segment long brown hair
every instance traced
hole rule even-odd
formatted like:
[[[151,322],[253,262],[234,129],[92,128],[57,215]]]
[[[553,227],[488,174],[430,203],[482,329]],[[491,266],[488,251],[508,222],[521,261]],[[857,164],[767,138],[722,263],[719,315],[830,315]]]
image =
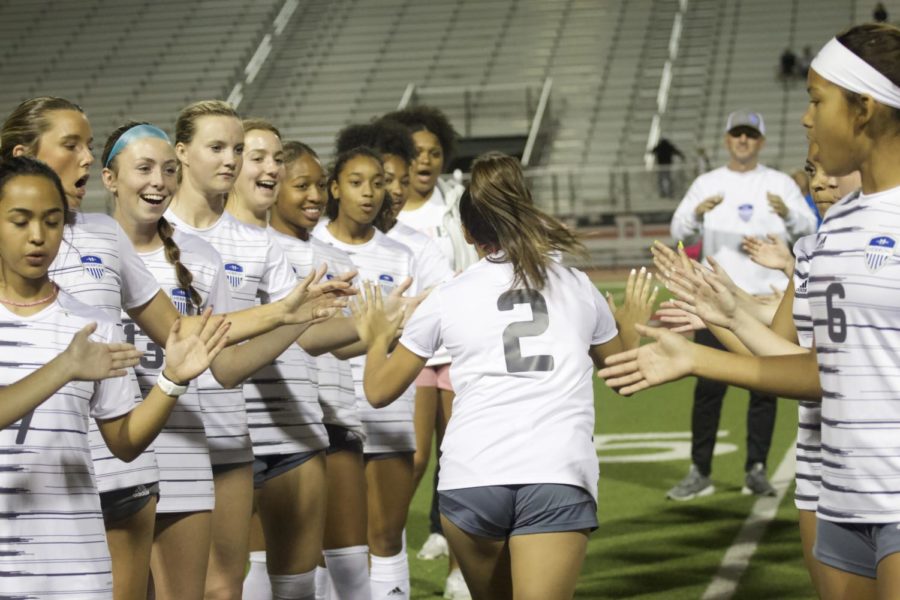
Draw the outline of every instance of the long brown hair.
[[[75,103],[63,98],[44,96],[30,99],[23,102],[15,108],[5,121],[0,132],[0,159],[4,160],[12,158],[14,148],[19,145],[24,146],[27,150],[27,156],[37,156],[40,136],[52,127],[48,116],[48,112],[63,110],[72,110],[83,113],[83,109]]]
[[[535,207],[519,162],[514,157],[494,152],[481,155],[473,162],[471,181],[460,201],[460,214],[463,225],[476,243],[492,252],[503,251],[501,256],[487,258],[493,262],[511,262],[514,272],[514,285],[522,285],[530,289],[541,289],[546,285],[548,267],[555,253],[585,254],[585,248],[565,225]]]
[[[174,267],[179,286],[188,292],[190,299],[187,310],[189,315],[195,308],[198,312],[202,304],[202,298],[192,284],[193,276],[191,272],[180,260],[180,249],[173,237],[174,230],[172,226],[163,216],[157,222],[157,231],[163,243],[166,260]],[[115,143],[123,134],[135,126],[149,123],[132,121],[117,128],[107,139],[101,156],[101,164],[106,164]],[[116,172],[118,155],[109,162],[106,168]]]

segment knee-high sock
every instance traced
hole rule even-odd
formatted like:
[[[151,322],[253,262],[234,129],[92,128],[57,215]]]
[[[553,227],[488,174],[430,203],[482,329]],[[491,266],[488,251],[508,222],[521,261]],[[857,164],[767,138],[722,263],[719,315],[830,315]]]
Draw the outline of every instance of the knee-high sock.
[[[327,568],[319,566],[317,567],[315,572],[316,600],[331,600],[330,585],[330,576]]]
[[[273,596],[275,600],[315,600],[315,570],[311,570],[305,573],[290,575],[269,575],[272,588]]]
[[[371,569],[370,578],[373,600],[408,600],[410,595],[408,553],[402,552],[392,557],[385,557],[371,556]]]
[[[265,551],[255,551],[250,553],[250,568],[243,582],[243,596],[244,600],[273,600],[273,595],[266,564],[266,555]]]
[[[336,600],[372,600],[368,563],[369,556],[368,545],[356,546],[324,550],[323,553],[330,578],[332,598]]]

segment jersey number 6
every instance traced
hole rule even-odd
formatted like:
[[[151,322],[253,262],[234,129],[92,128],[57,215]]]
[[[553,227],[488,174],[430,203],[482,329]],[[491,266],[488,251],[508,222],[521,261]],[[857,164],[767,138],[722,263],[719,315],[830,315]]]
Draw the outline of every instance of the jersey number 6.
[[[554,367],[554,358],[550,355],[521,356],[520,338],[538,336],[545,332],[549,325],[549,318],[545,299],[538,291],[527,289],[514,289],[501,294],[497,302],[498,311],[511,311],[516,304],[530,304],[533,318],[529,321],[520,321],[509,324],[505,329],[502,336],[504,346],[506,366],[509,373],[551,371]]]
[[[841,343],[845,341],[847,336],[847,322],[846,315],[844,311],[834,306],[834,298],[845,299],[845,291],[843,285],[839,283],[832,283],[826,289],[825,295],[827,319],[827,332],[832,342]]]

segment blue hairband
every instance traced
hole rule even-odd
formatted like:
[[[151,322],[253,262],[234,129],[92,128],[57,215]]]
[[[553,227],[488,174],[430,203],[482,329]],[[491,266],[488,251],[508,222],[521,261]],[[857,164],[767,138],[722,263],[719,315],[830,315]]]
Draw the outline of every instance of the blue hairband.
[[[147,124],[139,124],[125,131],[118,139],[113,146],[104,165],[106,169],[118,153],[135,140],[151,137],[161,139],[170,142],[169,138],[165,132],[155,126]]]

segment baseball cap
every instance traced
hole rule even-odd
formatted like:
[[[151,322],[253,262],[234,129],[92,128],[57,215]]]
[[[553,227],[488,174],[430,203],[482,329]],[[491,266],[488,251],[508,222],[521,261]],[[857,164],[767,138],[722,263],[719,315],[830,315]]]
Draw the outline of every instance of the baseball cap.
[[[762,136],[766,135],[764,120],[761,114],[755,112],[744,110],[739,110],[730,113],[727,119],[725,130],[726,133],[738,127],[748,127],[757,130]]]

